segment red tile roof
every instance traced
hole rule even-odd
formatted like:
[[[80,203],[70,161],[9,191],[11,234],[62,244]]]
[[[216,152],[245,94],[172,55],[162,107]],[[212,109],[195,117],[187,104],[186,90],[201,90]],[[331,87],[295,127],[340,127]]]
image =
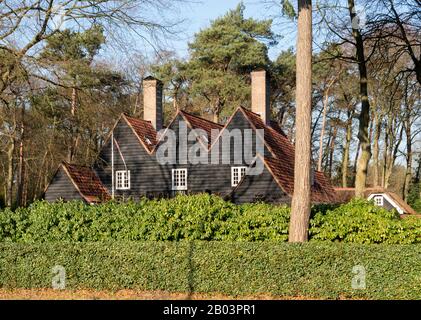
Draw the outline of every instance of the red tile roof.
[[[194,129],[201,129],[205,131],[207,135],[207,143],[209,147],[211,143],[211,130],[219,130],[219,131],[224,127],[221,125],[216,123],[199,117],[191,114],[187,112],[180,110],[179,112],[183,117],[191,126]]]
[[[271,157],[265,157],[264,161],[268,167],[274,178],[277,182],[283,191],[292,197],[294,189],[293,163],[288,163],[279,159]],[[336,197],[336,194],[328,178],[325,176],[323,172],[315,171],[314,174],[314,182],[311,188],[311,201],[314,203],[337,203],[338,201]]]
[[[266,126],[259,115],[243,108],[241,109],[252,124],[257,129],[264,129],[264,140],[273,157],[265,157],[265,161],[280,186],[288,195],[292,196],[294,188],[294,173],[295,151],[294,147],[283,132],[271,127]],[[330,182],[321,171],[315,171],[314,176],[314,182],[311,195],[312,201],[316,203],[333,203],[337,201],[335,192]]]
[[[386,193],[403,209],[404,213],[417,215],[417,212],[408,204],[398,195],[396,193],[389,191]]]
[[[157,143],[157,133],[151,122],[145,120],[134,118],[124,115],[124,117],[139,139],[149,152],[151,152]]]
[[[294,147],[277,123],[272,121],[270,126],[266,126],[259,115],[244,108],[238,108],[256,129],[264,129],[264,141],[273,157],[266,157],[265,161],[281,188],[292,197],[294,182]],[[144,146],[151,152],[157,143],[157,139],[156,132],[151,123],[148,121],[132,118],[125,115],[127,121],[134,131]],[[315,182],[312,188],[312,200],[315,202],[321,202],[326,203],[337,202],[336,194],[329,181],[322,172],[315,172]],[[179,113],[193,129],[202,129],[208,134],[208,147],[211,147],[211,129],[223,130],[227,127],[199,117],[184,111],[180,110]],[[145,139],[148,138],[149,142]]]
[[[108,192],[96,174],[92,169],[88,167],[70,164],[63,162],[62,165],[68,175],[83,198],[89,203],[94,202],[99,202],[110,199]]]
[[[339,203],[344,203],[348,202],[355,197],[355,188],[351,188],[347,187],[348,188],[339,187],[341,188],[336,187],[335,190],[337,197]]]
[[[284,136],[287,137],[286,133],[283,131],[278,122],[274,121],[271,120],[270,123],[270,127],[272,128]]]

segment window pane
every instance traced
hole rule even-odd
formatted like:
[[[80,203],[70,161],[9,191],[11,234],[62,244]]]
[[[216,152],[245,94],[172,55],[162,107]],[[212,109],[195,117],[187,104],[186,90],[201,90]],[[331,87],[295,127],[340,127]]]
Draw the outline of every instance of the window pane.
[[[172,177],[173,175],[172,182],[173,188],[178,189],[186,189],[187,185],[187,170],[185,169],[173,169],[173,172]]]

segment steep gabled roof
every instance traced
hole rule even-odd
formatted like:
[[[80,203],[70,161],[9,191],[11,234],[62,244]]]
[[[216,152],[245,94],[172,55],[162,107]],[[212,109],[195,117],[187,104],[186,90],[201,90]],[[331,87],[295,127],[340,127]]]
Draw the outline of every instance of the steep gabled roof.
[[[242,107],[239,109],[244,113],[246,117],[250,122],[256,129],[264,129],[264,141],[269,150],[274,157],[279,159],[283,159],[288,170],[293,173],[294,163],[294,147],[285,134],[281,133],[276,129],[266,125],[265,124],[259,115],[253,112]]]
[[[224,126],[202,118],[181,110],[178,111],[171,123],[175,121],[180,114],[192,129],[202,129],[207,133],[208,137],[207,145],[208,149],[212,148],[211,133],[212,129],[219,130],[221,134],[229,125],[234,116],[238,112],[242,112],[245,117],[254,129],[264,129],[264,135],[263,140],[272,157],[265,157],[265,163],[281,188],[288,194],[292,196],[294,187],[294,147],[277,123],[271,121],[271,126],[268,126],[264,123],[259,115],[240,106],[233,114],[228,122]],[[157,133],[149,121],[133,118],[123,114],[123,116],[136,135],[143,146],[147,149],[149,153],[153,153],[159,142],[157,137]],[[337,202],[336,194],[328,179],[320,172],[315,171],[315,182],[312,188],[312,200],[315,202]]]
[[[291,164],[288,164],[283,161],[279,159],[268,157],[264,157],[264,161],[275,180],[283,191],[292,197],[294,189],[294,178],[293,174],[294,170],[292,167],[292,175],[286,174],[286,170],[291,171]],[[335,192],[328,178],[327,179],[323,172],[315,171],[314,174],[314,182],[311,188],[311,201],[314,203],[334,203],[338,202]],[[292,165],[293,168],[293,162]]]
[[[145,148],[150,152],[152,152],[157,143],[157,133],[151,122],[144,120],[130,117],[124,114],[123,113],[123,117],[134,132]]]
[[[96,174],[92,169],[88,167],[71,164],[64,162],[61,165],[68,176],[82,197],[89,203],[95,202],[93,203],[99,202],[110,199],[108,192]]]
[[[247,109],[241,108],[242,111],[253,126],[257,129],[264,129],[264,141],[272,156],[273,157],[265,157],[265,162],[268,166],[270,171],[280,186],[288,195],[292,196],[294,188],[294,175],[295,149],[294,147],[285,134],[277,125],[273,127],[267,126],[263,121],[259,115]],[[314,182],[311,188],[311,198],[314,203],[333,203],[337,202],[336,194],[330,182],[322,172],[316,171],[314,173]]]
[[[206,144],[210,147],[212,135],[211,134],[212,130],[218,130],[220,131],[223,127],[223,126],[214,122],[202,118],[181,110],[179,110],[179,114],[184,118],[191,127],[193,129],[201,129],[205,131],[207,135],[207,140],[208,140]]]
[[[404,213],[417,215],[417,213],[412,207],[403,200],[400,196],[393,192],[388,191],[387,194],[403,209]]]

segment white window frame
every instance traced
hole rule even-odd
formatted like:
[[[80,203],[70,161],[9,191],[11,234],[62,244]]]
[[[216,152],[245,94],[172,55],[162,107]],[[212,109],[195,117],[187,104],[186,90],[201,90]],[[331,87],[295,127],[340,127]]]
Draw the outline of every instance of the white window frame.
[[[384,197],[381,195],[377,195],[373,197],[373,198],[375,205],[379,206],[383,206],[384,202]]]
[[[245,166],[238,166],[234,167],[231,167],[231,185],[232,187],[236,187],[240,182],[244,176],[247,172],[247,167]]]
[[[131,186],[130,179],[130,170],[118,170],[115,172],[116,186],[116,190],[129,190]],[[125,182],[127,182],[127,185],[125,185]]]
[[[187,190],[188,183],[187,178],[188,180],[188,175],[187,168],[178,168],[176,169],[172,169],[172,190],[178,191],[182,191]],[[178,174],[180,174],[183,173],[184,175],[184,184],[180,183],[177,183],[177,186],[176,183],[177,178],[179,180],[183,178]]]

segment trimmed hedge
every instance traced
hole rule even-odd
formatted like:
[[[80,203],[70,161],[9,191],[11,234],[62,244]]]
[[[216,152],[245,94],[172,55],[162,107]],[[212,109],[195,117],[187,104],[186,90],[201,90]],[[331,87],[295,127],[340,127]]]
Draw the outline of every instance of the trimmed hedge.
[[[235,205],[216,196],[205,194],[189,196],[178,196],[172,199],[151,200],[143,199],[138,202],[117,203],[111,202],[93,206],[78,202],[62,202],[50,203],[43,201],[36,202],[27,208],[19,208],[14,211],[7,209],[0,211],[0,241],[6,241],[30,243],[56,241],[83,242],[116,240],[121,241],[178,241],[182,240],[235,241],[287,241],[290,210],[288,207],[261,203],[253,204]],[[355,200],[347,204],[339,206],[319,206],[313,208],[310,230],[310,241],[324,240],[359,243],[377,243],[404,244],[421,242],[421,219],[400,219],[395,211],[390,212],[367,201]]]
[[[317,298],[398,299],[419,299],[421,295],[421,245],[370,245],[319,243],[295,244],[267,242],[219,242],[199,241],[193,242],[182,241],[178,242],[120,242],[23,244],[19,243],[0,243],[0,288],[49,288],[53,277],[52,268],[57,264],[66,268],[66,289],[117,290],[121,289],[156,290],[176,292],[219,293],[236,296],[258,294],[271,294],[284,297],[299,296]],[[366,271],[366,289],[352,289],[351,282],[355,275],[352,271],[355,265],[363,266]]]
[[[39,201],[34,203],[27,208],[19,208],[14,211],[7,209],[0,213],[0,241],[27,242],[26,243],[56,241],[105,241],[114,240],[125,241],[150,240],[154,241],[203,240],[239,240],[243,241],[270,240],[286,241],[288,233],[289,208],[285,206],[277,206],[266,204],[247,204],[240,206],[224,201],[220,197],[205,194],[190,196],[178,196],[172,199],[149,200],[143,199],[137,202],[110,202],[97,205],[88,205],[79,201],[49,203],[45,201]]]

